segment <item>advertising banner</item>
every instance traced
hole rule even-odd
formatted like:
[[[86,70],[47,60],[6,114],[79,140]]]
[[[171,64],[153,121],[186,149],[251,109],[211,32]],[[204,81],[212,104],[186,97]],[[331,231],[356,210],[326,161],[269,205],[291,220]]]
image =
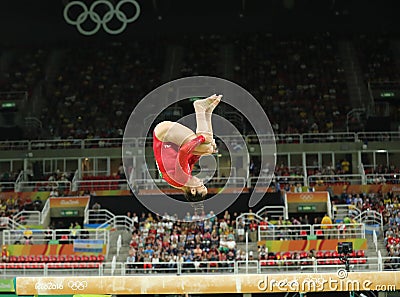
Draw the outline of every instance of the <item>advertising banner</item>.
[[[207,274],[197,275],[152,275],[151,280],[145,276],[111,276],[97,277],[93,276],[43,277],[18,277],[16,281],[16,290],[18,295],[40,295],[93,294],[133,295],[140,294],[217,294],[232,293],[230,294],[258,293],[317,292],[383,290],[392,291],[400,289],[400,271],[360,272],[348,272],[342,268],[336,272],[326,273],[248,274],[214,275]]]

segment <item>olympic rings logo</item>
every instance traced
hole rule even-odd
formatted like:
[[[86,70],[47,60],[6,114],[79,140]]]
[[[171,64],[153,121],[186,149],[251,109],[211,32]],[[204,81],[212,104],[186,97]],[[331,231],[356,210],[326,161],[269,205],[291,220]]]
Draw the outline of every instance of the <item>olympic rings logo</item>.
[[[68,287],[72,289],[73,290],[80,290],[80,291],[85,289],[86,287],[87,289],[88,283],[85,281],[69,281],[68,283]]]
[[[300,199],[305,200],[312,200],[313,198],[314,197],[310,194],[301,194],[300,197]]]
[[[74,1],[70,2],[65,6],[63,14],[66,22],[71,25],[75,25],[80,33],[87,36],[95,35],[103,26],[104,31],[112,35],[116,35],[122,33],[126,28],[128,23],[136,21],[140,14],[140,6],[136,0],[121,0],[114,8],[113,4],[106,0],[97,0],[92,3],[88,9],[87,5],[85,3],[78,1]],[[135,8],[135,13],[132,17],[128,18],[126,14],[120,10],[122,5],[131,3]],[[79,6],[83,11],[79,14],[75,20],[72,20],[69,15],[70,9],[74,6]],[[117,29],[111,29],[108,24],[112,20],[114,16],[121,22],[121,27]],[[106,6],[108,11],[101,17],[95,10],[97,6],[102,4]],[[92,30],[87,30],[82,27],[82,24],[88,20],[88,16],[95,26]]]

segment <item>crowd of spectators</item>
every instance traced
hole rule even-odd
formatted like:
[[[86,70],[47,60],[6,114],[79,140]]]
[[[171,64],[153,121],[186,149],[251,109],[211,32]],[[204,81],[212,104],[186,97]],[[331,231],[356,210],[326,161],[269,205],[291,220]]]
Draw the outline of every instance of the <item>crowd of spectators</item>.
[[[220,57],[222,36],[215,34],[210,35],[201,35],[200,37],[196,37],[185,36],[181,41],[184,46],[184,49],[182,63],[180,71],[182,77],[201,75],[219,76],[222,74],[221,69]]]
[[[365,82],[392,82],[397,80],[400,78],[394,57],[393,48],[391,42],[391,38],[383,33],[376,34],[372,33],[367,34],[360,34],[356,36],[353,42],[364,76]]]
[[[70,138],[122,137],[124,127],[133,108],[147,93],[160,84],[163,62],[164,48],[160,46],[154,46],[148,41],[142,41],[123,44],[117,43],[99,46],[94,44],[67,50],[61,66],[53,82],[48,82],[45,92],[47,103],[42,115],[41,121],[46,123],[49,128],[48,132],[51,137]]]
[[[205,220],[190,222],[173,221],[166,218],[153,217],[151,213],[147,214],[142,214],[139,218],[135,213],[131,216],[135,224],[135,228],[132,234],[127,262],[132,263],[132,267],[135,267],[135,262],[148,263],[148,269],[157,265],[157,263],[174,262],[185,263],[195,269],[203,267],[200,262],[209,262],[214,264],[207,266],[218,267],[217,261],[231,261],[243,259],[244,255],[243,251],[238,250],[236,245],[235,220],[227,211],[223,218],[219,219],[211,212],[208,214],[187,214],[187,219],[197,219],[203,216]]]
[[[95,44],[64,48],[57,61],[50,59],[53,50],[38,48],[10,49],[9,65],[5,65],[5,70],[0,80],[0,91],[28,91],[31,96],[34,88],[40,85],[39,95],[46,99],[40,121],[44,122],[47,132],[40,137],[57,138],[80,138],[121,137],[127,120],[133,107],[150,91],[161,84],[161,77],[164,72],[167,45],[182,47],[182,58],[179,70],[181,76],[203,75],[224,76],[227,68],[233,68],[234,81],[249,90],[265,109],[276,133],[289,134],[345,131],[346,113],[351,109],[344,70],[338,47],[340,37],[327,33],[306,34],[299,36],[265,33],[253,33],[244,35],[228,36],[216,34],[203,34],[199,36],[184,36],[180,39],[162,40],[155,46],[153,40],[143,40],[127,43]],[[398,77],[390,38],[382,34],[378,35],[361,34],[352,40],[366,80],[395,81]],[[232,51],[233,59],[227,59],[226,47]],[[234,65],[224,65],[231,60]]]
[[[348,99],[346,83],[343,70],[334,39],[328,33],[297,37],[276,35],[268,33],[243,36],[236,41],[235,80],[248,88],[260,102],[265,109],[276,133],[315,133],[322,132],[343,131],[344,117],[346,113],[350,108]]]
[[[49,53],[48,50],[40,48],[17,48],[10,51],[8,70],[0,77],[0,88],[1,92],[22,92],[28,92],[28,95],[31,95],[38,82],[45,79],[45,67]]]
[[[32,210],[36,210],[41,211],[43,206],[43,201],[37,196],[33,201],[29,196],[25,198],[20,196],[14,197],[14,195],[5,193],[0,195],[0,229],[4,229],[8,227],[8,222],[9,224],[8,218],[11,218],[19,212],[23,210],[31,211]],[[24,225],[24,217],[20,217],[20,223]]]

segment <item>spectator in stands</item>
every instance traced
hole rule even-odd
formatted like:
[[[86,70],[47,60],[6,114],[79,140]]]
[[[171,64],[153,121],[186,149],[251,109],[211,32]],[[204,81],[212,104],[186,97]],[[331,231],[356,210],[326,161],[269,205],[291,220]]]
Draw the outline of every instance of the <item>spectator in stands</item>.
[[[300,221],[302,225],[308,225],[310,222],[307,214],[305,215],[304,216]]]
[[[58,197],[59,195],[58,187],[54,186],[52,186],[51,189],[49,196],[50,197]]]
[[[33,231],[28,229],[27,229],[23,231],[24,244],[27,245],[32,245],[33,243],[32,239],[33,233]]]
[[[349,174],[350,172],[350,163],[347,159],[343,159],[341,162],[341,169],[344,175],[345,174]]]
[[[295,187],[294,186],[294,191],[295,193],[299,193],[303,192],[303,190],[301,184],[302,183],[297,183]]]
[[[8,217],[6,215],[5,211],[3,211],[1,212],[0,223],[0,230],[5,229],[8,227]]]
[[[4,264],[5,263],[9,262],[10,252],[8,250],[6,245],[3,245],[2,247],[1,256],[1,260]]]
[[[326,215],[322,218],[321,223],[322,226],[321,227],[324,231],[324,233],[325,239],[329,239],[331,235],[331,233],[330,229],[332,229],[332,219],[327,215],[329,214],[324,214]]]
[[[269,224],[268,220],[268,216],[266,216],[263,221],[260,222],[259,225],[261,231],[265,231],[268,230],[268,226]]]
[[[249,225],[249,238],[251,242],[257,242],[258,226],[257,222],[254,220],[253,219]]]
[[[130,274],[134,271],[131,270],[134,268],[134,264],[132,264],[136,262],[136,259],[135,252],[130,250],[129,254],[126,260],[127,266],[126,265],[127,269],[127,273]]]
[[[125,179],[126,177],[125,178],[125,173],[123,165],[123,163],[120,163],[119,167],[118,168],[117,174],[119,179]]]
[[[245,230],[245,226],[246,228],[245,224],[242,219],[239,219],[239,220],[236,227],[237,229],[238,240],[239,242],[243,242],[244,240]]]
[[[39,196],[37,196],[33,203],[34,205],[34,210],[41,211],[42,209],[42,205],[43,203]]]

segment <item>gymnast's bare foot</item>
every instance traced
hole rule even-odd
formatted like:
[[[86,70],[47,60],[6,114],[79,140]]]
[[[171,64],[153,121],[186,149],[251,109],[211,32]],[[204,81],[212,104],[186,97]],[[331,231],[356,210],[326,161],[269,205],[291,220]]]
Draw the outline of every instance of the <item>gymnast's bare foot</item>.
[[[222,95],[218,95],[218,96],[215,94],[205,99],[197,100],[193,103],[194,107],[196,112],[204,112],[211,113],[219,103],[221,101]]]

